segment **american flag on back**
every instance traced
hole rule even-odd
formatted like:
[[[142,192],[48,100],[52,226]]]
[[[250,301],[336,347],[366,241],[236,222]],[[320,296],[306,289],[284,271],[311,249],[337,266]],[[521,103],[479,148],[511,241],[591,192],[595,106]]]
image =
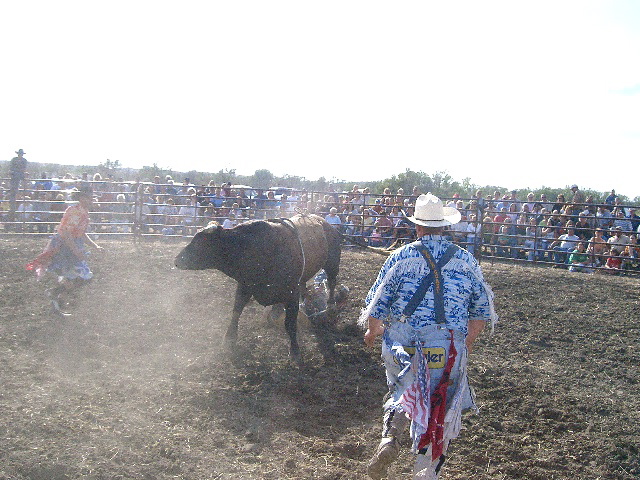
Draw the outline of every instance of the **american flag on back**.
[[[412,361],[412,368],[415,378],[411,385],[405,391],[400,398],[399,402],[411,420],[421,425],[425,430],[428,428],[430,413],[430,374],[420,345],[418,345]]]

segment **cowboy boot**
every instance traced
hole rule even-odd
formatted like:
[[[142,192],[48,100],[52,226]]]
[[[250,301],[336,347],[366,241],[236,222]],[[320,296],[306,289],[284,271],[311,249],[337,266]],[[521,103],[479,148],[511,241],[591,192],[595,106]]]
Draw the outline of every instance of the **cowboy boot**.
[[[370,478],[374,480],[380,480],[387,476],[388,467],[398,458],[400,448],[398,440],[392,436],[387,437],[383,437],[374,456],[372,457],[367,466],[367,473]]]
[[[367,475],[374,480],[379,480],[386,477],[388,467],[397,459],[400,449],[400,445],[397,437],[403,430],[407,423],[406,416],[401,412],[397,412],[390,410],[385,413],[383,424],[382,439],[374,455],[369,462],[367,466]]]

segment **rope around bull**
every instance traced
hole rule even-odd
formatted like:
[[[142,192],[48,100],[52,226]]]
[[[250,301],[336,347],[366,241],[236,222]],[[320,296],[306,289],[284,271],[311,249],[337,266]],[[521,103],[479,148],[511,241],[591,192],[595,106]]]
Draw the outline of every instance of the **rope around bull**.
[[[282,218],[276,219],[290,228],[294,231],[299,244],[302,256],[302,267],[298,283],[299,286],[301,284],[306,266],[306,259],[303,244],[300,236],[299,231],[295,224],[288,218]],[[306,215],[303,211],[296,207],[295,210],[298,214],[304,216]]]

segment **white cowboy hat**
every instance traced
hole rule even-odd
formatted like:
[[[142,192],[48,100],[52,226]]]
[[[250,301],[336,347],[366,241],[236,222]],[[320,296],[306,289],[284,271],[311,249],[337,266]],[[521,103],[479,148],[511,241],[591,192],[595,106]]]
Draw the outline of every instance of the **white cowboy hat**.
[[[452,225],[461,221],[461,213],[455,208],[443,206],[442,201],[430,193],[420,195],[417,199],[413,216],[406,218],[416,224],[428,227],[438,227]]]

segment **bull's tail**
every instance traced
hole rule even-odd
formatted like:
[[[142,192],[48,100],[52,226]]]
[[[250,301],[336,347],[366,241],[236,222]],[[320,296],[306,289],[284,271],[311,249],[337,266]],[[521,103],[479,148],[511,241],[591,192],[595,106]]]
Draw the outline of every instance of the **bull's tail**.
[[[397,239],[388,247],[376,247],[370,246],[362,236],[345,234],[341,234],[350,240],[354,244],[358,246],[377,253],[388,256],[398,247],[402,246],[402,239]]]

